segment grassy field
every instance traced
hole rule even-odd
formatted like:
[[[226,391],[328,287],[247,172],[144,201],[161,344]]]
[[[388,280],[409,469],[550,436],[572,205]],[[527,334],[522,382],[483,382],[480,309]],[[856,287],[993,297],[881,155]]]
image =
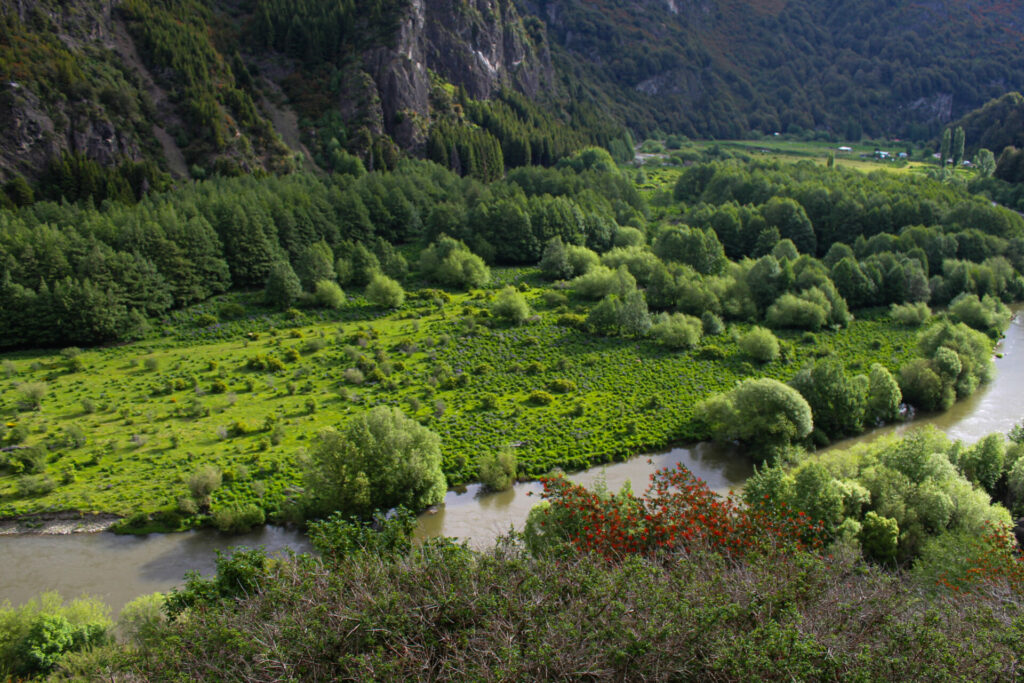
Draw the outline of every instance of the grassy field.
[[[931,149],[926,154],[919,148],[912,148],[910,160],[893,159],[889,160],[873,159],[875,150],[889,151],[894,157],[908,149],[908,142],[886,142],[842,143],[777,139],[755,140],[690,141],[682,149],[700,153],[716,146],[720,149],[744,153],[756,158],[763,158],[781,161],[811,160],[821,165],[825,164],[830,152],[834,153],[837,165],[868,172],[883,170],[896,173],[923,173],[930,169],[936,169],[938,164],[930,157]],[[955,172],[960,178],[969,179],[975,174],[972,169],[960,168]],[[852,152],[842,152],[837,149],[841,146],[852,147]],[[928,157],[922,161],[922,154]]]
[[[37,446],[34,467],[0,477],[0,517],[74,509],[130,515],[166,511],[166,523],[174,523],[177,500],[188,495],[187,478],[206,465],[222,470],[224,484],[213,493],[212,509],[255,502],[271,517],[282,514],[301,483],[301,459],[319,430],[379,404],[395,405],[441,434],[446,472],[452,484],[474,479],[479,454],[512,445],[525,475],[538,476],[557,466],[574,469],[631,455],[695,436],[690,420],[695,403],[751,375],[790,378],[807,359],[836,354],[854,371],[877,361],[894,370],[913,355],[914,332],[895,327],[884,318],[857,320],[846,330],[790,335],[785,360],[757,367],[742,355],[729,333],[704,339],[699,349],[671,352],[648,341],[593,336],[566,324],[564,313],[585,313],[585,304],[571,300],[547,304],[535,270],[496,270],[496,282],[520,282],[537,314],[531,323],[513,328],[488,316],[493,289],[448,295],[431,289],[411,298],[399,311],[381,311],[355,296],[338,312],[271,313],[252,304],[256,295],[239,295],[246,313],[237,319],[213,322],[226,300],[209,302],[166,319],[160,339],[81,352],[16,354],[0,357],[0,409],[8,445]],[[534,391],[548,391],[553,401],[544,406],[529,398]],[[44,392],[36,410],[26,396],[33,390]]]

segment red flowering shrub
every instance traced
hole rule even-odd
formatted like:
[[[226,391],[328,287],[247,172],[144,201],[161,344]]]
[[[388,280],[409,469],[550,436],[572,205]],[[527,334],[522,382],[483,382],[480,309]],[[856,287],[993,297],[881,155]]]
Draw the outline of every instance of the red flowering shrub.
[[[822,545],[823,525],[802,512],[794,512],[781,505],[777,506],[767,501],[762,505],[748,506],[732,495],[724,498],[710,490],[706,484],[681,465],[651,474],[651,484],[642,498],[628,492],[610,495],[589,490],[562,477],[543,479],[544,497],[551,502],[543,523],[557,525],[561,533],[577,550],[600,553],[610,560],[629,554],[654,555],[668,550],[707,548],[730,557],[740,557],[752,551],[818,548]]]
[[[1017,544],[1012,534],[1008,528],[990,526],[988,532],[979,538],[970,540],[961,547],[961,558],[959,562],[951,562],[949,569],[938,574],[938,583],[955,592],[971,592],[1002,587],[1018,595],[1024,595],[1024,559],[1016,552]]]

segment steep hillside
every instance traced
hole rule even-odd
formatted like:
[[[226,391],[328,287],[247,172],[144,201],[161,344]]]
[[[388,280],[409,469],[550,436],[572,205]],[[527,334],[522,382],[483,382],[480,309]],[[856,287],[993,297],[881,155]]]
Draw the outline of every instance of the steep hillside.
[[[1024,19],[1024,3],[984,0],[915,2],[887,0],[826,2],[807,0],[522,0],[525,7],[545,20],[558,53],[562,73],[583,81],[590,92],[607,98],[608,105],[631,126],[645,131],[656,127],[701,136],[736,137],[753,130],[763,132],[823,129],[841,137],[858,138],[862,133],[926,138],[943,124],[1024,83],[1024,59],[1018,50]]]
[[[1012,92],[987,103],[982,107],[967,114],[957,124],[964,128],[968,153],[972,153],[981,148],[991,149],[997,157],[1007,147],[1024,148],[1024,95],[1018,92]]]

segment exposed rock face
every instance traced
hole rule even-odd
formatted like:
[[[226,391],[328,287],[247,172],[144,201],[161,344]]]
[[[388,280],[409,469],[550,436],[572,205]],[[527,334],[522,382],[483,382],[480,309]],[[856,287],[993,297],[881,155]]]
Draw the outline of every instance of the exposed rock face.
[[[915,118],[924,121],[936,120],[942,123],[946,123],[952,120],[953,98],[952,93],[939,93],[933,96],[920,98],[906,105],[906,109],[914,113]]]
[[[547,47],[532,40],[510,0],[412,0],[391,46],[374,48],[363,54],[363,78],[353,72],[342,96],[341,108],[347,119],[362,123],[373,133],[389,133],[402,148],[417,149],[425,140],[429,116],[430,70],[465,89],[472,98],[488,98],[499,88],[512,87],[532,97],[554,81],[553,68]]]
[[[55,133],[53,121],[44,111],[37,97],[25,88],[16,83],[5,83],[0,98],[0,126],[4,132],[0,139],[0,167],[5,178],[17,173],[31,173],[32,169],[40,169],[53,154],[59,152],[60,143]]]

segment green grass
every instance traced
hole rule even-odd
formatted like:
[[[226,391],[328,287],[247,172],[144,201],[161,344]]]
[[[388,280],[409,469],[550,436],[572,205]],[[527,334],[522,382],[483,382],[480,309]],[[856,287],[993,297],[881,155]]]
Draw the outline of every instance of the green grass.
[[[886,161],[870,158],[876,149],[888,151],[895,155],[906,149],[906,142],[875,142],[853,143],[806,141],[779,139],[754,140],[692,141],[683,148],[701,152],[716,146],[724,150],[746,153],[756,158],[787,161],[811,160],[823,166],[830,152],[835,154],[836,165],[868,172],[883,170],[895,173],[923,173],[928,169],[938,168],[936,164],[930,157],[924,161],[920,160],[921,149],[915,148],[911,159]],[[962,168],[956,171],[958,176],[969,179],[975,174],[973,170]],[[838,152],[840,146],[852,147],[852,152]],[[868,159],[860,156],[868,154]]]
[[[749,376],[791,377],[807,359],[834,352],[852,368],[865,370],[876,360],[894,370],[913,355],[914,332],[894,327],[884,316],[855,321],[848,329],[820,333],[808,344],[791,334],[791,359],[758,367],[747,361],[728,334],[705,339],[697,350],[670,352],[648,341],[597,337],[557,323],[561,312],[545,309],[538,286],[526,292],[539,317],[530,324],[515,328],[486,317],[490,291],[456,294],[440,309],[430,293],[388,314],[355,297],[338,312],[309,311],[293,319],[249,306],[247,318],[198,328],[195,319],[217,309],[217,301],[179,313],[167,321],[158,340],[86,351],[80,355],[82,369],[72,372],[59,353],[22,353],[0,357],[15,374],[0,382],[0,405],[5,429],[28,428],[24,445],[46,444],[45,471],[57,487],[40,495],[21,497],[16,475],[0,476],[0,517],[70,509],[127,515],[175,509],[179,498],[188,495],[188,476],[208,464],[224,471],[224,484],[213,494],[212,509],[254,501],[273,515],[280,513],[301,483],[300,459],[321,429],[343,423],[351,416],[379,404],[396,405],[442,435],[445,471],[451,484],[472,480],[479,455],[515,443],[521,472],[537,477],[555,467],[577,469],[695,438],[691,417],[695,403]],[[22,409],[20,383],[45,382],[48,390],[38,411]],[[534,269],[496,270],[497,282],[539,282]],[[248,360],[258,356],[281,359],[283,371],[248,370]],[[700,360],[700,349],[714,344],[725,352],[722,360]],[[543,407],[528,400],[531,392],[550,391],[555,400]],[[548,386],[559,379],[573,381],[575,390],[558,394]],[[79,426],[87,442],[77,447],[65,434]],[[361,367],[364,383],[350,382],[355,367]],[[82,401],[93,402],[96,411],[86,412]],[[583,312],[584,304],[572,303],[569,310]]]

